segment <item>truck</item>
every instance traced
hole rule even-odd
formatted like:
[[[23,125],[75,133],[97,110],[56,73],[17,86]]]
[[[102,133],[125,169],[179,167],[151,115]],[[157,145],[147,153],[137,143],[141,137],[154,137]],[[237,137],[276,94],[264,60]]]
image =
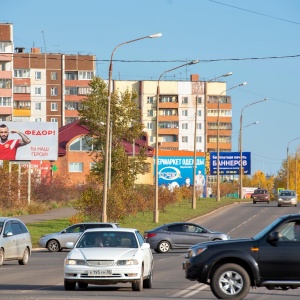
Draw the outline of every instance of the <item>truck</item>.
[[[259,188],[255,190],[254,191],[251,195],[251,198],[253,202],[253,204],[256,204],[258,202],[265,202],[269,203],[270,201],[270,195],[267,189]]]
[[[300,247],[300,214],[282,215],[266,227],[254,237],[250,238],[233,239],[225,241],[217,241],[200,243],[190,247],[183,263],[183,268],[185,271],[185,276],[188,280],[195,281],[209,285],[214,295],[219,299],[244,299],[248,293],[250,288],[264,287],[270,290],[281,290],[296,289],[300,287],[300,257],[299,253]]]

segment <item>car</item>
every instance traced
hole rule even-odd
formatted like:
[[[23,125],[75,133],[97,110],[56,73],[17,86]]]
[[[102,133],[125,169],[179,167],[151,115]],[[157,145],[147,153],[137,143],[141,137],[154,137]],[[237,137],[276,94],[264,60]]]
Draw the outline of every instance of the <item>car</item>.
[[[15,218],[5,217],[0,217],[0,265],[3,265],[4,261],[17,260],[20,265],[25,265],[28,263],[32,250],[32,246],[31,237],[29,232],[25,224],[20,220]]]
[[[184,249],[188,248],[192,245],[202,242],[208,241],[227,240],[231,237],[225,233],[213,231],[209,229],[203,227],[197,224],[186,222],[175,222],[162,225],[151,230],[144,231],[144,237],[146,242],[150,244],[151,249],[158,253],[165,253],[172,249]]]
[[[283,205],[290,205],[297,206],[298,199],[297,197],[297,193],[293,190],[281,190],[278,195],[277,199],[277,203],[278,207],[282,206]]]
[[[89,284],[104,285],[123,283],[131,283],[133,291],[141,291],[145,288],[151,288],[153,280],[153,258],[151,249],[149,244],[144,241],[143,237],[137,229],[125,228],[98,228],[96,229],[87,229],[81,236],[76,243],[67,243],[68,248],[73,248],[67,256],[64,262],[64,286],[65,290],[75,290],[77,282],[78,288],[87,288]],[[97,243],[96,239],[102,241]]]
[[[258,202],[267,202],[269,205],[270,199],[270,195],[267,189],[259,188],[255,190],[254,191],[251,195],[252,201],[253,199],[253,204],[256,204]]]
[[[290,215],[284,215],[275,220],[252,238],[247,238],[233,239],[226,241],[212,242],[208,242],[195,245],[190,248],[185,256],[183,267],[185,271],[185,276],[188,280],[195,281],[209,285],[214,295],[219,299],[243,299],[248,293],[250,288],[264,287],[270,290],[284,290],[300,288],[300,268],[299,270],[300,258],[299,254],[300,248],[300,214],[292,214]]]
[[[118,228],[120,224],[116,223],[93,222],[87,222],[75,224],[66,228],[59,232],[55,233],[48,234],[40,237],[39,242],[39,247],[43,248],[47,248],[51,252],[57,252],[62,250],[66,248],[66,242],[76,242],[80,235],[86,230],[92,228]]]

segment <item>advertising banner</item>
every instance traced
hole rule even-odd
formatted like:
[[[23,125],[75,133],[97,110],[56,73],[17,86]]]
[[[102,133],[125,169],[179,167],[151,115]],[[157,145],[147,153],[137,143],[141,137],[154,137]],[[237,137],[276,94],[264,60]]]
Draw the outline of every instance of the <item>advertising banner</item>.
[[[58,122],[8,122],[0,121],[0,160],[8,160],[12,161],[17,160],[57,160],[58,154]]]
[[[219,167],[220,175],[236,175],[240,174],[240,152],[219,152]],[[251,175],[251,153],[249,152],[242,152],[243,160],[243,174],[246,175]],[[210,174],[212,175],[216,175],[217,173],[217,152],[210,152]]]

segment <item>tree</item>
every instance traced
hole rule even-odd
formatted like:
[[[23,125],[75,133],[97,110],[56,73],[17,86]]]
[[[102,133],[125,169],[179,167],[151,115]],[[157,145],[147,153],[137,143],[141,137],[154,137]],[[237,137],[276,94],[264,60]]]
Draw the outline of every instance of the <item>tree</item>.
[[[127,90],[123,92],[116,91],[111,94],[110,115],[112,135],[111,160],[111,180],[112,184],[117,181],[128,187],[132,187],[137,174],[143,174],[145,169],[145,152],[142,150],[134,156],[129,157],[125,151],[123,144],[125,140],[129,142],[142,138],[144,127],[140,119],[140,111],[136,102],[137,94],[134,90],[131,92]],[[79,111],[80,123],[88,127],[90,138],[86,139],[87,144],[92,147],[92,152],[95,163],[92,169],[92,173],[98,177],[100,183],[104,182],[104,164],[103,157],[105,157],[106,129],[106,122],[108,98],[108,92],[106,83],[99,77],[94,77],[90,83],[91,91],[87,98],[81,102],[82,106]]]

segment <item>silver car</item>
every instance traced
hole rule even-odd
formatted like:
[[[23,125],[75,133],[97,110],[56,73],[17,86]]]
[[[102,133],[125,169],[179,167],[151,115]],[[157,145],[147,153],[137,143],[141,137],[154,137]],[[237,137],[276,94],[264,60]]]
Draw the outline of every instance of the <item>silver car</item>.
[[[183,249],[188,248],[193,245],[199,243],[208,241],[225,240],[230,239],[230,236],[224,233],[220,232],[216,232],[203,227],[197,224],[186,222],[177,222],[175,223],[171,223],[160,226],[151,230],[145,231],[144,236],[146,241],[155,252],[163,253],[167,252],[171,249]]]
[[[20,265],[25,265],[27,264],[32,250],[32,246],[30,234],[27,228],[23,222],[18,219],[14,218],[4,217],[0,217],[0,265],[3,265],[4,261],[13,260],[17,260]]]
[[[281,190],[279,193],[277,201],[279,207],[283,205],[290,205],[297,206],[297,203],[298,201],[296,192],[293,190]]]
[[[42,248],[47,248],[51,252],[55,252],[60,251],[66,247],[66,242],[71,242],[75,243],[79,237],[85,230],[93,228],[117,228],[120,226],[116,223],[112,223],[92,222],[88,222],[82,223],[75,224],[56,233],[52,233],[47,235],[42,236],[39,240],[39,246]]]

